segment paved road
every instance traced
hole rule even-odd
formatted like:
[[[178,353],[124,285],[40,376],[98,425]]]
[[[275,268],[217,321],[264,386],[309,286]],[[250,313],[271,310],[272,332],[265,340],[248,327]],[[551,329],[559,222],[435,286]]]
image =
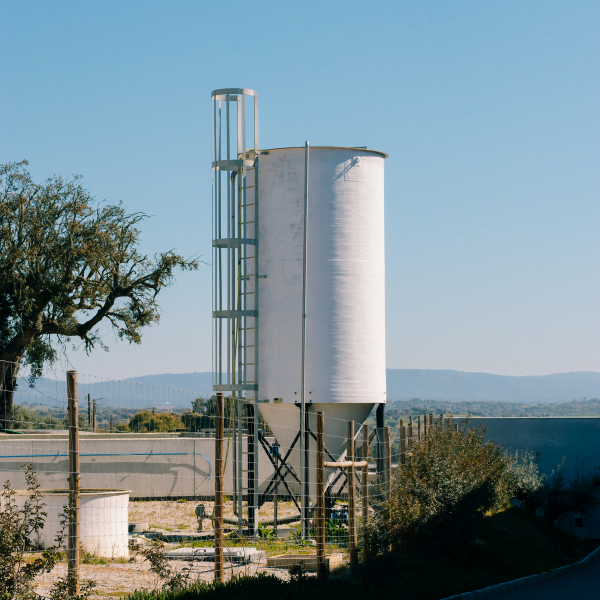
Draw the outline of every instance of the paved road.
[[[567,600],[600,600],[600,555],[597,555],[589,564],[563,576],[552,580],[495,596],[496,600],[550,600],[554,599]]]

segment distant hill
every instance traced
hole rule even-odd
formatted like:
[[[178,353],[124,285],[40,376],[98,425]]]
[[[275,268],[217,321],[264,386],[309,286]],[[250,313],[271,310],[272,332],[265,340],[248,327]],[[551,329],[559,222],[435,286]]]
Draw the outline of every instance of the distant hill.
[[[506,376],[445,370],[387,369],[388,401],[414,399],[452,401],[488,401],[532,404],[537,403],[557,403],[586,398],[600,398],[600,373],[592,372],[561,373],[542,376]],[[102,403],[132,407],[189,407],[194,396],[206,397],[212,395],[212,376],[210,372],[146,375],[119,382],[110,380],[78,386],[80,401],[89,393],[94,397],[102,399]],[[20,380],[16,402],[32,404],[41,403],[61,407],[66,400],[66,386],[63,382],[41,377],[36,384],[35,391],[28,388],[26,380]],[[186,390],[181,393],[167,390]]]
[[[580,372],[562,373],[540,376],[507,376],[446,370],[425,370],[387,369],[388,400],[397,400],[414,398],[459,401],[486,401],[532,403],[547,403],[566,402],[574,399],[591,398],[600,398],[600,372]]]
[[[166,374],[150,375],[131,378],[127,380],[103,380],[99,378],[90,383],[88,378],[81,376],[78,382],[78,399],[83,407],[87,407],[87,394],[96,399],[99,406],[109,406],[125,408],[149,408],[166,409],[179,408],[190,409],[192,401],[197,397],[210,397],[212,393],[212,376],[210,372],[202,373]],[[65,382],[43,377],[36,381],[34,389],[30,388],[25,378],[19,378],[17,391],[14,402],[18,404],[39,405],[62,409],[66,407],[67,392]]]
[[[192,373],[147,375],[129,379],[127,381],[182,390],[187,390],[196,392],[203,396],[212,395],[212,372],[194,372]]]

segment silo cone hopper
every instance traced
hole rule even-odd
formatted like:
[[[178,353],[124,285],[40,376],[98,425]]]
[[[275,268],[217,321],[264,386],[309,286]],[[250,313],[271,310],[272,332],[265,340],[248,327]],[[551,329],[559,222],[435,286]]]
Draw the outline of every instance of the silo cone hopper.
[[[317,447],[315,438],[317,433],[317,412],[323,412],[325,416],[324,441],[326,452],[326,461],[337,461],[345,459],[346,449],[347,421],[355,421],[355,447],[357,451],[362,444],[361,426],[367,418],[375,404],[371,403],[336,404],[328,403],[314,403],[308,410],[308,429],[314,436],[309,434],[309,495],[314,505],[316,501],[316,469]],[[281,404],[261,404],[260,412],[280,445],[279,453],[283,458],[292,447],[286,462],[294,471],[299,480],[303,480],[300,439],[296,439],[300,430],[300,410],[292,406]],[[325,468],[325,485],[330,484],[340,471],[333,468]],[[292,488],[301,492],[296,481]],[[289,482],[291,478],[285,479]]]

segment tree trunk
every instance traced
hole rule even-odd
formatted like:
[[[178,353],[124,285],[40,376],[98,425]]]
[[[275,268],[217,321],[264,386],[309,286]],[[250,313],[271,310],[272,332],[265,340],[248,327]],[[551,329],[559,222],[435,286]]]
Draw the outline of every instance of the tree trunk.
[[[14,393],[16,389],[17,376],[20,364],[20,358],[14,362],[1,361],[0,364],[0,430],[5,429],[10,429],[12,425],[12,410]]]

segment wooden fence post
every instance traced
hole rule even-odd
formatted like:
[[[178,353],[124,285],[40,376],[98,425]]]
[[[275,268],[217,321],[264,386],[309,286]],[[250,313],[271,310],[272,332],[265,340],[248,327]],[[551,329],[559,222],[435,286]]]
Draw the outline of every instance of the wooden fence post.
[[[96,419],[96,399],[93,399],[93,404],[92,423],[92,428],[95,433],[96,431],[97,426]]]
[[[419,414],[417,417],[417,429],[418,445],[420,446],[422,441],[421,430],[421,417]]]
[[[401,465],[404,465],[406,461],[406,426],[401,426],[399,431],[400,435],[399,446],[399,461]]]
[[[388,501],[391,499],[391,480],[392,476],[391,467],[391,444],[390,427],[384,427],[384,441],[385,471],[386,475],[385,482],[385,500]]]
[[[79,439],[78,420],[77,383],[77,374],[76,370],[69,370],[67,374],[69,439],[69,505],[70,509],[68,531],[68,546],[67,550],[69,582],[68,593],[70,598],[79,596],[79,541],[80,493]]]
[[[214,537],[215,561],[214,580],[217,582],[223,582],[223,447],[224,425],[224,402],[222,392],[216,393],[216,413],[215,458],[215,500],[213,513],[214,521]]]
[[[327,578],[327,570],[325,564],[325,519],[324,484],[324,462],[325,458],[324,449],[324,412],[318,412],[317,415],[317,521],[316,525],[317,549],[317,579],[322,580]]]
[[[385,404],[379,404],[377,408],[376,417],[376,434],[375,438],[377,442],[376,447],[376,462],[377,482],[378,486],[382,486],[384,482],[384,473],[383,428],[385,424],[384,413]]]
[[[412,414],[409,418],[408,431],[407,430],[408,446],[408,451],[412,451],[413,449],[413,421]]]
[[[347,445],[346,460],[351,462],[347,468],[348,505],[348,529],[349,543],[350,563],[352,567],[358,566],[357,543],[356,514],[356,501],[355,497],[356,493],[355,487],[354,466],[354,421],[348,421],[347,426]]]
[[[402,464],[401,458],[402,448],[402,431],[404,426],[403,419],[399,419],[398,422],[398,438],[399,442],[398,457],[398,465]]]
[[[363,562],[367,563],[369,559],[369,552],[367,540],[367,529],[369,509],[368,477],[369,471],[368,463],[369,447],[369,426],[364,423],[363,428],[362,460],[366,462],[362,469],[362,485],[361,485],[363,529]]]

